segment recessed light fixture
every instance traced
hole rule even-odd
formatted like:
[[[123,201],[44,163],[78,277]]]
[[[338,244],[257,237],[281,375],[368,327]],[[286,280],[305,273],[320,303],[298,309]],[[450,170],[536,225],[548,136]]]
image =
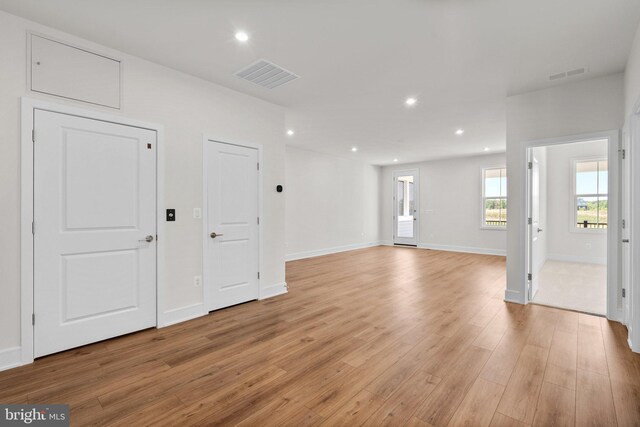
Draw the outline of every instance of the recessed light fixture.
[[[358,150],[357,147],[352,147],[351,150],[352,152],[356,152]]]
[[[417,99],[413,97],[408,97],[405,102],[407,104],[405,105],[411,106],[417,103]]]
[[[286,131],[287,135],[292,136],[293,136],[295,132],[293,131],[295,130],[290,129]]]
[[[489,147],[485,147],[483,151],[488,152],[486,151],[490,151],[490,148]]]
[[[249,36],[246,32],[242,31],[238,31],[237,33],[236,31],[235,37],[237,40],[241,42],[245,42],[249,40]]]
[[[395,158],[394,157],[393,162],[398,162],[398,160],[399,159]]]
[[[457,135],[462,135],[464,134],[464,130],[462,129],[457,129],[455,133]]]

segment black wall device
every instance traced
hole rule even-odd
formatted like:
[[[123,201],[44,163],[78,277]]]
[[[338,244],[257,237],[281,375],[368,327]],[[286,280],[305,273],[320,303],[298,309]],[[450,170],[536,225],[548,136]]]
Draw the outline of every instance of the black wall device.
[[[282,185],[277,185],[276,190],[276,191],[280,193],[284,190],[283,189]]]
[[[175,221],[175,209],[167,209],[166,212],[166,220],[167,222],[171,221]]]

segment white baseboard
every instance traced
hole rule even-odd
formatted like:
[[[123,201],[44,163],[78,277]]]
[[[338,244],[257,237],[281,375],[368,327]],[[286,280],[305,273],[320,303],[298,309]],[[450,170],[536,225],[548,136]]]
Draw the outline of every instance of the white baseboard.
[[[446,251],[468,253],[480,254],[489,255],[506,256],[506,250],[500,249],[483,248],[462,246],[446,245],[433,244],[425,243],[419,243],[418,248],[424,249],[428,249]]]
[[[515,303],[520,304],[525,304],[524,297],[521,293],[522,292],[507,289],[506,291],[505,289],[505,294],[504,301],[507,302]]]
[[[269,286],[264,288],[260,290],[260,300],[270,298],[287,293],[288,289],[286,282],[283,282],[278,284]]]
[[[574,255],[554,254],[548,254],[547,260],[570,262],[581,263],[596,264],[607,265],[607,257],[594,257]]]
[[[380,245],[380,242],[375,242],[361,243],[357,244],[347,245],[316,250],[294,253],[285,255],[285,261],[291,261],[315,257],[325,255],[342,252],[371,247]]]
[[[158,326],[160,328],[190,320],[203,316],[207,314],[203,303],[197,303],[188,306],[169,310],[164,312]]]
[[[9,369],[14,368],[23,364],[21,358],[21,347],[12,347],[4,350],[0,350],[0,371]]]

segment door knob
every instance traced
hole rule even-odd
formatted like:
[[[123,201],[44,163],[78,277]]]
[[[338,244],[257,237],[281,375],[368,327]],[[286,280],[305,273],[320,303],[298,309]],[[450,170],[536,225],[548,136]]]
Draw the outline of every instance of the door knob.
[[[622,242],[625,243],[629,243],[629,239],[623,239]]]
[[[151,235],[149,235],[144,238],[145,239],[137,240],[140,242],[145,242],[149,243],[153,241],[154,239],[155,238]]]
[[[218,234],[214,232],[213,231],[210,235],[211,238],[213,239],[219,236],[221,236],[224,234]]]
[[[538,230],[537,228],[538,233],[543,232],[543,229],[538,228]]]

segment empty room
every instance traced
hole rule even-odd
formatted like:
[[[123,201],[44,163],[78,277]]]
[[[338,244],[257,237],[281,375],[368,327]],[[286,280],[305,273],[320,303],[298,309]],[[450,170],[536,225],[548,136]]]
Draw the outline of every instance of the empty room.
[[[640,3],[636,0],[354,0],[350,1],[268,0],[0,0],[0,193],[5,217],[0,226],[0,425],[143,426],[640,426]]]

